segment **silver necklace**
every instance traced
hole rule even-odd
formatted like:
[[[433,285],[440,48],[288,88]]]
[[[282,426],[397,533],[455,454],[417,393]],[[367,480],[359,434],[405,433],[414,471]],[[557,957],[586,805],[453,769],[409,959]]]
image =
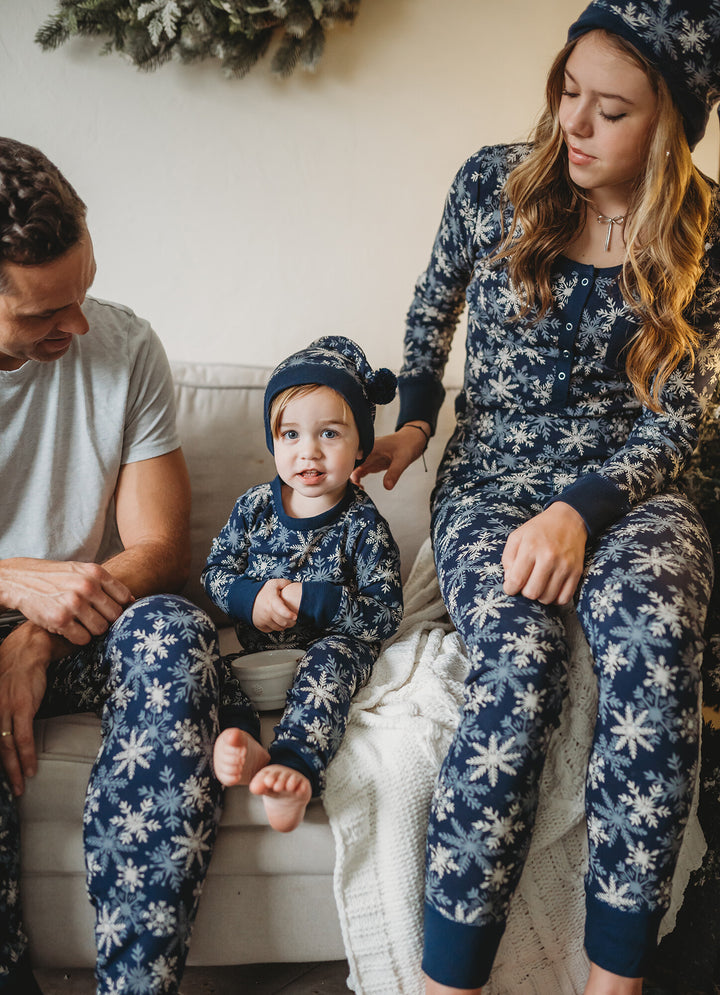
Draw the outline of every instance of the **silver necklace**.
[[[608,252],[610,249],[610,244],[614,224],[621,225],[625,223],[625,215],[620,216],[608,217],[598,212],[596,219],[598,223],[607,225],[607,232],[604,245],[604,251]]]

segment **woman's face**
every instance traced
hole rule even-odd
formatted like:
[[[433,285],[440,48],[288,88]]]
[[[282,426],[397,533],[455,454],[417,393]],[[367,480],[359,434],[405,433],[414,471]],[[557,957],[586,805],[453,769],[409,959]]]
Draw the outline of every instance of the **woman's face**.
[[[598,32],[591,32],[580,38],[567,60],[564,84],[559,111],[559,120],[567,149],[569,170],[572,180],[592,196],[599,211],[624,209],[634,182],[644,168],[657,110],[657,97],[642,69]]]

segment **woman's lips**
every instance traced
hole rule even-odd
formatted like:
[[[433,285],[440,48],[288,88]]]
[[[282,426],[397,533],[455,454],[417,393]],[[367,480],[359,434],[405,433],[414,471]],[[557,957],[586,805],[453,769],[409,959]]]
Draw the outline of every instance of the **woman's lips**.
[[[594,161],[595,157],[591,156],[572,146],[568,146],[568,156],[571,162],[576,165],[586,165]]]

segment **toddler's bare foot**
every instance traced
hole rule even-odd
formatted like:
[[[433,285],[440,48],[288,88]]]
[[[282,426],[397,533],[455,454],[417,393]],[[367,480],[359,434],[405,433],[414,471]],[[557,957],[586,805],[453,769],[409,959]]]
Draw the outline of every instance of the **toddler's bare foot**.
[[[215,742],[213,754],[214,769],[218,779],[224,786],[248,785],[255,775],[270,762],[268,751],[248,733],[236,728],[229,728],[222,731]]]
[[[252,793],[262,796],[268,821],[271,827],[280,832],[291,832],[301,823],[312,793],[311,785],[307,777],[297,771],[279,764],[271,764],[262,768],[251,781],[249,789]]]

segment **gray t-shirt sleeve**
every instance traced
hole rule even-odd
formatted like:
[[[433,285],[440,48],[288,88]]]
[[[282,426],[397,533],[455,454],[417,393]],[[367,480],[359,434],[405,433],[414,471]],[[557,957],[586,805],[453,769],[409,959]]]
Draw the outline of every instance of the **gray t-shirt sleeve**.
[[[162,455],[179,447],[180,443],[176,428],[176,416],[174,390],[169,363],[159,338],[147,323],[143,322],[147,327],[146,333],[141,336],[133,337],[131,345],[133,352],[131,356],[129,390],[121,459],[122,465]]]

